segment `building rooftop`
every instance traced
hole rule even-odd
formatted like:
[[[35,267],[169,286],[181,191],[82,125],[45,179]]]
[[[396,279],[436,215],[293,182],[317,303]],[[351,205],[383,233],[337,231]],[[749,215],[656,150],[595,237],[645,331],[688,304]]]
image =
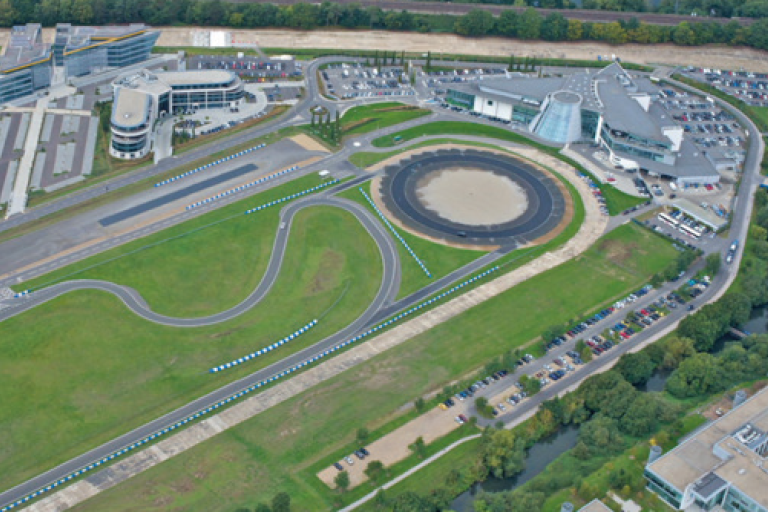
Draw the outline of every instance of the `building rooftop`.
[[[647,466],[649,470],[682,491],[691,485],[696,493],[710,491],[724,481],[730,483],[764,507],[768,507],[768,474],[761,448],[765,447],[765,433],[768,429],[768,388],[761,391],[719,419],[705,426],[672,450]]]
[[[42,30],[40,24],[28,24],[23,26],[14,26],[11,31],[9,42],[4,54],[0,59],[0,73],[6,73],[14,71],[22,67],[46,60],[50,58],[50,46],[46,44],[42,43]]]
[[[703,223],[716,230],[722,229],[728,223],[728,219],[716,215],[713,211],[704,208],[685,198],[679,198],[673,204],[673,206],[683,211],[698,221]]]
[[[143,24],[118,25],[98,27],[84,26],[73,26],[70,24],[58,24],[56,34],[56,44],[64,47],[65,53],[81,50],[90,46],[112,42],[123,39],[145,32],[150,28]]]
[[[717,177],[719,174],[706,157],[693,143],[687,140],[683,140],[681,144],[681,148],[676,157],[673,165],[671,165],[634,155],[631,158],[637,162],[641,168],[645,169],[651,173],[677,178],[694,177]]]
[[[156,74],[159,79],[171,86],[178,85],[198,85],[226,83],[237,77],[234,73],[224,70],[196,70],[194,71],[164,72]]]
[[[583,507],[577,512],[612,512],[610,508],[606,505],[600,501],[596,499],[594,499]]]
[[[139,126],[147,120],[149,110],[148,105],[150,98],[146,93],[137,90],[126,88],[120,88],[116,91],[111,121],[113,124],[123,128],[130,128]]]

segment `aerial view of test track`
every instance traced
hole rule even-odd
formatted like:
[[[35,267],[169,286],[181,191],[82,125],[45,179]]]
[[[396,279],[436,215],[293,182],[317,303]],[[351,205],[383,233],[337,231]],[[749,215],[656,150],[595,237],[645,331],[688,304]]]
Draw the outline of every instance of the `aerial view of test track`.
[[[8,392],[0,416],[0,510],[479,510],[467,488],[489,477],[466,469],[493,435],[538,431],[541,412],[613,366],[621,369],[736,286],[762,179],[763,138],[756,122],[723,96],[702,92],[695,84],[709,69],[636,66],[603,57],[589,67],[539,63],[531,69],[490,61],[435,60],[420,54],[328,55],[303,61],[245,45],[196,53],[191,44],[177,54],[148,53],[161,31],[142,26],[56,28],[67,43],[46,44],[39,25],[16,26],[0,68],[9,82],[22,67],[51,74],[45,83],[17,96],[0,97],[0,195],[7,215],[0,223],[0,366]],[[97,58],[102,44],[119,49],[134,40],[148,46],[141,60],[90,69],[76,51]],[[648,469],[638,491],[621,496],[641,502],[634,510],[695,510],[658,493]],[[545,510],[600,510],[610,489],[597,486],[596,495],[552,493]],[[453,488],[445,505],[404,505],[447,480]],[[214,41],[218,32],[200,29],[194,40]],[[743,324],[733,324],[732,335],[749,336]],[[492,473],[502,483],[511,473]]]

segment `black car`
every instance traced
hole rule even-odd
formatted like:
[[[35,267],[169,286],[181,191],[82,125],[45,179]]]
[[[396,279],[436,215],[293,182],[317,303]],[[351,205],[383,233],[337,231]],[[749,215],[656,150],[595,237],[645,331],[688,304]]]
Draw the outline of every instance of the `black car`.
[[[360,451],[364,456],[369,456],[370,454],[370,452],[365,448],[360,448],[359,452]]]
[[[339,462],[335,462],[333,465],[333,467],[337,469],[339,471],[343,471],[343,467]]]

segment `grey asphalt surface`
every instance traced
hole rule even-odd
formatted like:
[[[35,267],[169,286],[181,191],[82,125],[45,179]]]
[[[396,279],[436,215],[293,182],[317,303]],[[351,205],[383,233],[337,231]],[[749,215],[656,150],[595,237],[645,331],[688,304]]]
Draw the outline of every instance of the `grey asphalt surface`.
[[[386,232],[386,238],[392,262],[397,268],[392,268],[385,261],[384,276],[377,298],[360,318],[335,335],[203,397],[197,399],[182,407],[13,488],[0,494],[0,505],[10,503],[70,473],[213,404],[259,381],[266,379],[324,351],[381,319],[388,312],[415,302],[429,294],[428,290],[423,290],[397,303],[392,303],[396,295],[400,276],[396,248]],[[749,148],[740,193],[734,205],[731,228],[732,238],[745,239],[752,206],[751,198],[760,180],[758,169],[764,146],[760,138],[754,138]],[[103,184],[10,219],[0,225],[0,231],[9,228],[13,221],[18,225],[43,215],[81,202],[104,193]],[[657,337],[664,328],[664,321],[654,325],[595,361],[595,366],[578,374],[583,378],[619,356],[625,351],[643,341],[643,336],[647,336],[647,341]],[[210,152],[210,146],[184,155],[184,161],[169,159],[134,175],[116,179],[117,186],[123,186],[199,158]],[[699,304],[713,300],[726,289],[735,277],[741,259],[743,247],[742,243],[733,264],[725,267],[715,278],[705,294],[695,301]],[[296,122],[295,118],[285,117],[215,144],[217,149],[223,149],[244,142],[257,133],[265,133]],[[518,413],[534,407],[576,381],[564,379],[549,386],[535,397],[513,410]],[[375,136],[398,131],[409,125],[416,125],[442,118],[454,118],[458,116],[433,115],[356,139],[367,147]],[[116,294],[127,303],[133,301],[137,311],[148,310],[133,291],[119,287],[105,290]],[[338,200],[313,195],[304,202],[287,205],[284,215],[291,207],[299,209],[314,204],[329,204],[342,207]],[[453,274],[458,278],[495,260],[501,253],[488,255],[485,261],[476,261]],[[308,93],[300,104],[306,107],[317,94],[317,84],[309,79]],[[347,158],[353,149],[348,146],[324,162],[342,161]],[[679,309],[665,319],[670,326],[686,314]],[[50,299],[41,291],[38,297],[30,296],[24,303],[39,303]],[[307,66],[307,76],[313,76],[317,65],[335,59],[327,58]],[[735,113],[741,123],[758,133],[753,124],[739,112]],[[369,213],[360,220],[370,229],[366,223],[373,219]],[[375,220],[376,228],[372,235],[377,231],[381,235],[384,228]],[[98,282],[85,282],[86,287],[101,286]],[[719,250],[723,251],[727,244],[721,241]],[[430,285],[436,290],[441,282]],[[273,272],[279,272],[279,261]],[[723,107],[734,111],[726,103]],[[246,301],[257,295],[255,291]],[[160,316],[161,324],[167,317]],[[206,319],[190,319],[197,322]],[[684,84],[675,84],[685,89]],[[15,312],[4,313],[12,316]],[[270,259],[270,269],[274,263]],[[62,287],[73,283],[63,283]],[[115,286],[110,282],[105,286]],[[268,280],[266,275],[262,283]]]

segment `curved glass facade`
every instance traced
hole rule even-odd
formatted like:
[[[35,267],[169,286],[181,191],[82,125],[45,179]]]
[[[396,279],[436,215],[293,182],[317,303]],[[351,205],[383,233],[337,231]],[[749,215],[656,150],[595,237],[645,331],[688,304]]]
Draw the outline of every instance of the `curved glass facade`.
[[[580,139],[582,130],[581,115],[581,101],[579,97],[570,93],[556,93],[551,96],[534,129],[534,133],[547,140],[563,144],[573,142]],[[559,99],[558,95],[567,96]]]
[[[145,146],[147,141],[146,137],[141,137],[140,139],[127,141],[119,141],[115,139],[112,140],[112,146],[115,151],[128,153],[133,152],[141,151]]]

